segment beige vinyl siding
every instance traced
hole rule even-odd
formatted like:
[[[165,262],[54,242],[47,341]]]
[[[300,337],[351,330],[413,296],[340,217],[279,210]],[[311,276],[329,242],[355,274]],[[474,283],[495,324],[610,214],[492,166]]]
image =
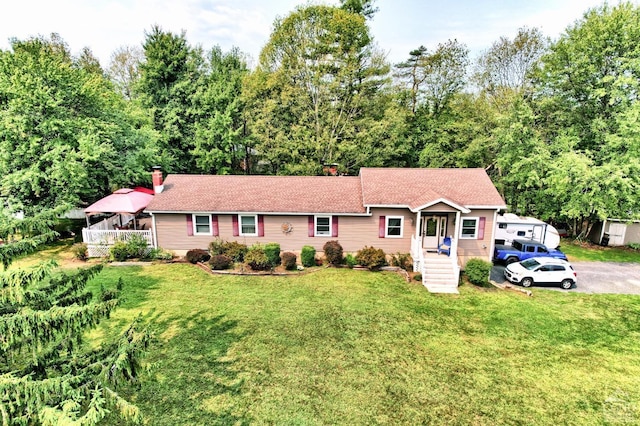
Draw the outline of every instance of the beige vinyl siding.
[[[472,210],[470,213],[461,215],[461,221],[466,217],[484,217],[486,221],[484,231],[484,236],[482,240],[476,239],[460,239],[459,234],[455,236],[458,240],[458,262],[463,269],[468,260],[472,258],[480,258],[486,261],[491,261],[492,256],[491,249],[493,239],[494,223],[494,216],[495,210]]]
[[[626,224],[626,229],[624,241],[624,245],[627,245],[631,243],[640,243],[640,223],[634,222]]]
[[[299,252],[304,245],[313,246],[319,253],[327,241],[338,240],[346,253],[355,253],[366,245],[382,249],[388,254],[399,253],[410,253],[411,237],[416,232],[415,223],[416,215],[407,209],[379,208],[371,208],[371,216],[339,216],[338,237],[308,237],[308,215],[264,215],[264,237],[233,236],[232,215],[218,214],[219,238],[229,241],[236,241],[246,244],[276,242],[280,244],[283,251]],[[159,247],[174,251],[180,255],[193,248],[205,249],[216,237],[211,236],[187,235],[187,223],[185,214],[155,214],[155,223]],[[485,230],[483,239],[460,239],[458,235],[454,235],[458,242],[458,252],[459,264],[463,267],[470,258],[479,258],[491,262],[491,243],[493,239],[494,223],[494,210],[474,210],[467,214],[461,215],[461,220],[465,217],[485,217]],[[379,221],[382,216],[403,216],[403,238],[378,238]],[[446,235],[453,235],[455,228],[454,215],[449,215]],[[292,225],[292,231],[286,234],[281,228],[284,223]]]
[[[313,246],[317,251],[321,251],[324,244],[331,240],[338,240],[343,247],[345,252],[354,253],[366,245],[381,248],[388,254],[399,252],[406,253],[410,252],[410,243],[411,237],[415,232],[415,226],[412,222],[416,216],[407,209],[372,209],[372,216],[338,216],[338,237],[323,236],[319,237],[308,237],[308,215],[264,215],[264,237],[244,236],[233,237],[232,215],[218,214],[219,238],[228,241],[236,241],[249,245],[259,242],[261,243],[276,242],[280,244],[283,251],[290,251],[299,252],[304,245]],[[155,213],[155,218],[158,246],[168,250],[172,250],[179,254],[194,248],[206,249],[211,241],[217,238],[212,236],[187,235],[187,223],[185,214],[161,214]],[[403,238],[378,238],[379,220],[381,215],[388,216],[403,216]],[[283,232],[283,224],[290,224],[293,229],[288,233]]]

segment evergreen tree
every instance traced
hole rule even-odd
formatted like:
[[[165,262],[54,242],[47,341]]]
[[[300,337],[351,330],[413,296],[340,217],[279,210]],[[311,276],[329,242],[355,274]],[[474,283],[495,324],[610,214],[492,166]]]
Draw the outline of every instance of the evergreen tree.
[[[169,172],[178,173],[193,173],[196,165],[191,152],[194,148],[194,127],[197,112],[191,107],[202,73],[202,57],[198,49],[193,49],[189,46],[184,32],[179,35],[164,31],[158,26],[154,26],[146,36],[143,46],[145,59],[140,65],[140,79],[137,85],[136,94],[140,96],[143,106],[151,112],[155,129],[161,136],[159,144],[163,159],[168,162],[164,165]]]
[[[148,345],[150,336],[146,330],[140,330],[139,319],[130,325],[120,337],[93,350],[83,344],[82,335],[109,315],[118,303],[118,291],[123,284],[119,282],[116,288],[104,290],[97,296],[86,289],[87,281],[101,270],[101,265],[80,269],[74,272],[54,272],[55,262],[45,262],[29,269],[8,269],[14,257],[34,251],[39,244],[55,237],[50,228],[54,212],[46,212],[36,217],[18,220],[3,214],[0,221],[0,235],[7,242],[0,247],[0,255],[5,266],[0,278],[0,415],[3,425],[23,425],[96,424],[111,412],[128,421],[141,422],[141,414],[138,409],[120,396],[116,390],[120,385],[137,382],[141,368],[139,359]]]
[[[246,140],[244,106],[241,100],[242,80],[248,72],[245,62],[239,49],[233,49],[229,52],[223,52],[220,47],[216,46],[209,53],[203,74],[200,79],[192,102],[197,115],[194,127],[194,148],[192,152],[199,173],[225,174],[244,171],[243,164],[248,163],[247,158],[248,152],[245,146]]]

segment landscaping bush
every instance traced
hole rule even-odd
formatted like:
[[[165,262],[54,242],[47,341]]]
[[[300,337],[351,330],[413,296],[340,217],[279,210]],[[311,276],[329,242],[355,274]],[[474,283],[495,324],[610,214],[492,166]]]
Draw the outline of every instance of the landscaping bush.
[[[267,243],[264,247],[264,252],[267,257],[269,264],[271,268],[275,268],[276,266],[280,265],[281,261],[280,252],[281,252],[280,243]]]
[[[132,234],[129,238],[126,243],[127,249],[127,258],[140,258],[145,256],[149,250],[146,239],[140,235],[136,234]]]
[[[637,251],[640,250],[640,243],[629,243],[628,246],[629,248]]]
[[[245,263],[253,270],[258,271],[265,270],[269,270],[271,267],[269,260],[265,252],[264,247],[258,244],[249,247],[245,257]]]
[[[282,259],[282,264],[285,268],[287,270],[292,270],[296,269],[297,265],[296,260],[296,256],[294,253],[288,252],[284,252],[281,257]]]
[[[84,243],[77,243],[72,246],[72,252],[75,258],[79,260],[86,261],[88,258],[88,249],[86,244]]]
[[[212,270],[224,270],[229,269],[233,262],[233,260],[228,256],[224,254],[217,254],[213,256],[209,259],[209,264]]]
[[[222,254],[229,256],[234,262],[243,262],[248,249],[246,245],[235,241],[231,241],[227,242],[220,239],[216,239],[209,244],[209,251],[212,256]]]
[[[365,246],[364,248],[357,252],[356,257],[356,261],[361,265],[366,267],[371,270],[374,270],[386,265],[386,256],[383,250],[372,247]]]
[[[422,274],[420,273],[418,273],[413,276],[413,280],[418,281],[422,281]]]
[[[492,267],[491,263],[478,258],[474,258],[469,260],[466,264],[465,270],[464,272],[470,282],[476,285],[483,285],[487,283],[489,278]]]
[[[343,248],[337,240],[333,240],[325,243],[323,247],[324,254],[326,259],[329,264],[335,266],[343,263]]]
[[[186,254],[186,258],[190,263],[195,264],[201,262],[207,262],[211,257],[209,253],[205,250],[201,249],[191,249],[193,250],[189,250]]]
[[[173,257],[173,253],[165,250],[161,248],[154,248],[148,251],[148,252],[144,257],[145,259],[158,260],[171,260]]]
[[[226,254],[225,251],[225,246],[226,242],[220,238],[216,238],[214,241],[210,242],[208,249],[209,249],[209,253],[213,256],[217,255]]]
[[[110,259],[117,261],[123,261],[127,259],[129,251],[127,244],[123,241],[116,241],[109,250]]]
[[[316,250],[311,246],[306,245],[302,247],[301,254],[301,262],[303,266],[308,267],[315,266],[316,264],[315,258]]]
[[[412,269],[412,259],[409,253],[397,253],[391,256],[391,265],[394,266],[399,267],[407,271]]]
[[[349,268],[353,268],[356,264],[357,266],[357,262],[355,258],[352,254],[347,254],[344,259],[344,262]]]

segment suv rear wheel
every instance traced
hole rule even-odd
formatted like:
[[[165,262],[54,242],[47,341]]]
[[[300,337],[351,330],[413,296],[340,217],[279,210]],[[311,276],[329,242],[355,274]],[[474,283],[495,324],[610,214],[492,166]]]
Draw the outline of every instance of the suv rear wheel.
[[[561,282],[561,288],[566,290],[570,289],[573,285],[573,281],[569,279],[566,279]]]

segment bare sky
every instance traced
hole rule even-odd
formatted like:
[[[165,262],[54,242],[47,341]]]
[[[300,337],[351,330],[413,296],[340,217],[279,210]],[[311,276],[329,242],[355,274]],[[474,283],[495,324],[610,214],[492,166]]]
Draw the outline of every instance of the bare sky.
[[[87,45],[106,67],[114,50],[123,45],[142,45],[145,33],[156,23],[165,30],[179,33],[185,29],[187,39],[191,45],[201,44],[207,50],[218,43],[225,51],[235,46],[257,61],[260,50],[268,39],[276,16],[284,16],[307,1],[299,0],[25,0],[3,3],[0,13],[0,49],[8,49],[8,39],[14,37],[20,39],[57,32],[69,45],[72,53],[76,54]],[[439,43],[454,37],[469,47],[473,56],[487,48],[501,36],[512,38],[520,26],[540,27],[544,34],[556,39],[567,26],[580,18],[587,9],[602,4],[601,0],[377,0],[375,5],[380,9],[371,22],[372,33],[380,48],[388,54],[388,58],[393,64],[404,60],[410,51],[422,45],[431,50]],[[323,2],[337,5],[337,0]],[[617,4],[617,0],[608,3]]]

